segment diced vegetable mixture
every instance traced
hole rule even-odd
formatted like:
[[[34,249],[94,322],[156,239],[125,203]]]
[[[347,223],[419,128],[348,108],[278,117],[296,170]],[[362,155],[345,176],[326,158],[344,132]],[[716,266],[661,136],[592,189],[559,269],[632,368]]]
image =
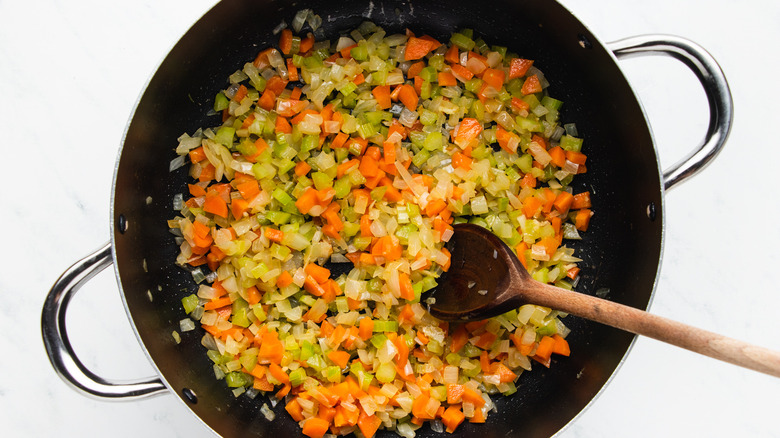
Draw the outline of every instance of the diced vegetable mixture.
[[[445,245],[453,233],[452,224],[467,221],[489,228],[512,248],[536,280],[571,289],[578,280],[577,260],[562,239],[579,239],[592,216],[589,192],[573,193],[570,182],[587,167],[575,126],[558,122],[562,102],[548,95],[548,83],[533,63],[499,46],[491,46],[464,28],[443,42],[426,35],[389,34],[369,21],[334,41],[316,41],[312,34],[296,36],[291,29],[281,30],[278,47],[268,47],[230,76],[230,85],[216,95],[214,110],[223,123],[181,137],[172,169],[189,164],[189,192],[173,201],[179,215],[168,223],[181,245],[177,263],[192,270],[199,289],[181,301],[187,315],[179,330],[195,330],[197,320],[216,378],[223,379],[237,397],[266,393],[273,404],[279,401],[308,437],[355,434],[370,438],[381,428],[409,438],[427,421],[435,431],[454,432],[462,422],[486,423],[497,396],[515,394],[519,375],[535,364],[548,367],[554,354],[569,356],[568,331],[557,311],[529,304],[492,319],[464,324],[443,323],[426,312],[426,295],[451,262]],[[269,419],[275,414],[265,404],[262,411]]]

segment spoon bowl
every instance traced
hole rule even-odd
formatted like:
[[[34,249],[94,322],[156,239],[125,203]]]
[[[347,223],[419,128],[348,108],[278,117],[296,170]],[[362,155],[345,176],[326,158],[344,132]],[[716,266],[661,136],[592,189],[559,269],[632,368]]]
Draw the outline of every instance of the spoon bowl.
[[[534,280],[509,247],[489,230],[474,224],[456,224],[449,245],[451,256],[451,266],[440,278],[438,284],[431,293],[433,300],[428,309],[433,316],[446,321],[464,321],[484,319],[499,315],[528,303],[545,306],[636,334],[646,336],[714,358],[771,375],[780,377],[780,353],[707,331],[610,301],[545,284]]]

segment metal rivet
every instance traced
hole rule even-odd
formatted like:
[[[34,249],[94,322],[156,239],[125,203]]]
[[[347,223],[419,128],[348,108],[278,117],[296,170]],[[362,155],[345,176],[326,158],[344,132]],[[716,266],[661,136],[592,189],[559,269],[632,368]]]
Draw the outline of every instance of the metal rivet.
[[[127,229],[128,225],[128,223],[124,215],[120,214],[117,221],[117,226],[120,233],[124,234]]]
[[[579,45],[583,48],[587,49],[591,49],[592,48],[592,44],[589,39],[589,38],[582,34],[578,34],[578,39]]]
[[[186,400],[192,404],[196,404],[198,400],[197,401],[197,397],[195,394],[191,389],[187,388],[183,388],[182,390],[182,394]]]
[[[655,221],[656,217],[656,207],[654,202],[652,202],[648,204],[647,208],[647,212],[646,212],[648,217],[651,221]]]

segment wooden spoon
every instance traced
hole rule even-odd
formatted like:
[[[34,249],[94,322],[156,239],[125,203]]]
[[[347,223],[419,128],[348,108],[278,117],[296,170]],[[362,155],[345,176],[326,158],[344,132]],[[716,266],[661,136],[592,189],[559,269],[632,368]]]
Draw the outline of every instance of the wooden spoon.
[[[595,297],[544,284],[533,279],[506,244],[489,230],[473,224],[459,224],[454,226],[454,235],[450,241],[452,257],[450,269],[442,275],[431,296],[436,300],[429,308],[431,314],[440,319],[450,321],[462,321],[483,319],[499,315],[528,303],[549,307],[636,334],[646,336],[720,360],[774,376],[780,377],[780,353],[651,314],[644,311]]]

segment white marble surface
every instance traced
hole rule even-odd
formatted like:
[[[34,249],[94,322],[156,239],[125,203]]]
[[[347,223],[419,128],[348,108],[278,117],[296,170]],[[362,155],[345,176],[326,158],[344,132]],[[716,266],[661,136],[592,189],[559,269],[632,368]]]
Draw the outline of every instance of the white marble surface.
[[[4,274],[0,279],[0,352],[0,416],[4,436],[209,436],[209,432],[172,395],[129,403],[110,403],[86,398],[70,390],[54,373],[45,356],[40,335],[40,309],[52,282],[73,262],[108,240],[110,187],[119,142],[133,106],[149,75],[182,33],[213,4],[213,0],[109,2],[93,0],[0,0],[0,120],[3,124],[3,183],[0,217],[5,241]],[[730,82],[736,107],[733,133],[724,152],[704,173],[667,194],[666,247],[652,312],[780,350],[777,278],[780,205],[774,192],[780,155],[774,131],[780,123],[774,103],[780,91],[776,43],[780,40],[780,4],[771,0],[715,1],[568,0],[563,2],[604,41],[642,33],[670,33],[687,37],[706,47],[720,62]],[[561,436],[565,438],[687,436],[779,436],[776,420],[780,381],[646,339],[639,339],[621,369],[603,393]],[[88,284],[73,301],[68,319],[73,345],[89,368],[109,378],[128,379],[153,373],[127,321],[110,269]],[[655,132],[662,163],[671,165],[702,137],[708,120],[704,97],[693,76],[680,65],[666,58],[624,61],[625,70],[645,104]]]

